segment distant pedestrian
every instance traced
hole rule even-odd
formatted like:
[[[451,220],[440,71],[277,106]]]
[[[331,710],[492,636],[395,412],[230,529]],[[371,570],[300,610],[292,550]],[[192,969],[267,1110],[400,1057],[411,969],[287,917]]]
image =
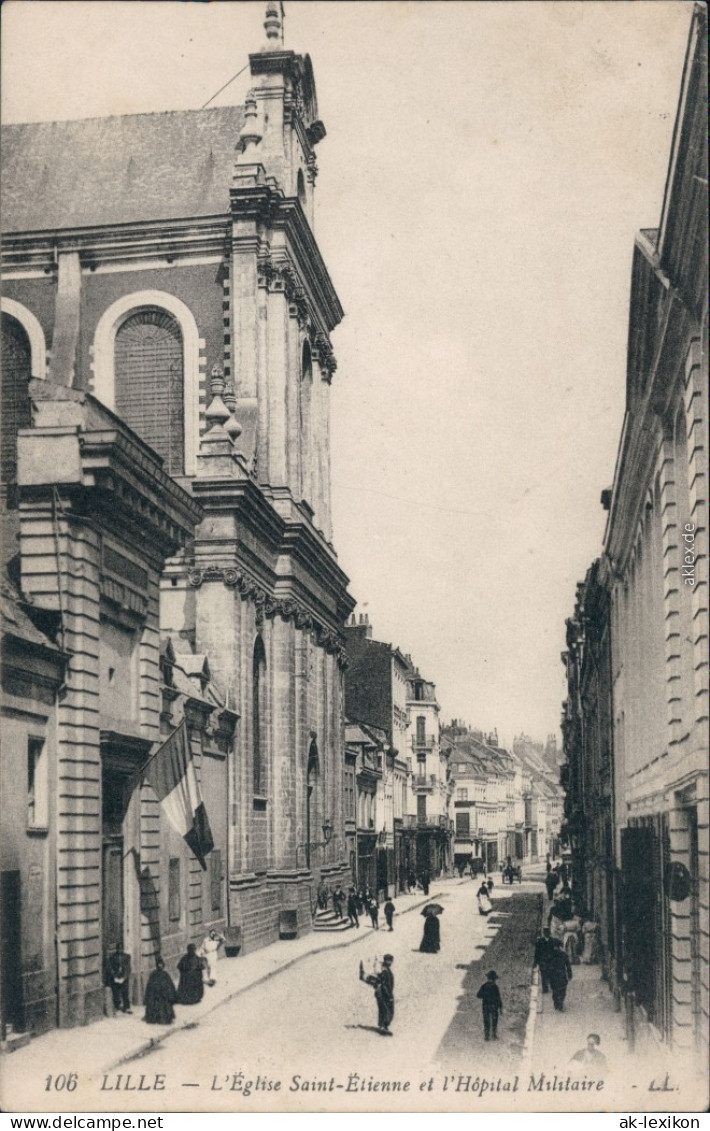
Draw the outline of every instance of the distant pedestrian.
[[[558,940],[553,940],[553,946],[550,956],[548,979],[552,991],[553,1003],[555,1010],[564,1012],[564,1002],[566,997],[567,987],[572,978],[572,968],[567,954]]]
[[[369,913],[373,929],[379,929],[379,907],[377,899],[375,898],[371,900],[369,907]]]
[[[322,910],[327,910],[328,904],[328,898],[329,894],[328,889],[324,882],[321,883],[318,889],[317,898],[318,907]]]
[[[162,957],[158,955],[155,960],[156,968],[149,976],[146,986],[144,998],[146,1023],[165,1025],[172,1023],[175,1017],[174,1004],[177,998],[177,992],[171,977],[167,972]]]
[[[129,993],[130,989],[131,959],[124,951],[121,944],[117,944],[115,951],[111,954],[106,963],[105,984],[109,986],[111,991],[114,1011],[128,1014],[132,1013]]]
[[[359,926],[357,900],[354,888],[351,887],[348,894],[347,901],[347,911],[350,924],[358,928]]]
[[[477,893],[477,902],[479,914],[483,916],[490,914],[492,910],[492,906],[489,895],[489,890],[487,885],[483,882]]]
[[[204,939],[201,945],[198,956],[204,960],[206,978],[208,986],[215,986],[217,978],[217,970],[218,952],[220,947],[224,941],[224,936],[212,929]]]
[[[493,880],[490,876],[487,881],[487,885],[489,894],[489,896],[492,891],[495,885]]]
[[[423,872],[421,876],[421,882],[423,891],[426,897],[429,893],[430,879],[428,872]]]
[[[343,917],[343,905],[345,898],[345,896],[339,883],[333,893],[333,907],[337,918],[342,919]]]
[[[393,920],[395,912],[395,906],[393,902],[388,899],[383,908],[389,932],[393,930]]]
[[[549,928],[544,928],[541,936],[537,941],[535,947],[533,967],[539,968],[543,993],[548,993],[550,988],[549,979],[549,975],[553,949],[554,945]]]
[[[178,964],[178,970],[180,975],[178,987],[178,1001],[183,1005],[197,1004],[202,999],[204,991],[203,974],[205,963],[197,954],[197,949],[195,944],[190,943],[187,948],[186,954],[181,958]]]
[[[427,910],[424,926],[423,936],[419,948],[420,952],[431,953],[438,953],[440,949],[440,927],[439,920],[436,914],[433,910]]]
[[[498,1040],[497,1030],[499,1017],[503,1011],[503,1005],[499,989],[497,985],[497,971],[491,970],[486,974],[487,980],[479,989],[477,997],[482,1000],[482,1006],[484,1030],[484,1039],[487,1041],[491,1039]]]
[[[545,882],[548,898],[551,902],[553,900],[555,889],[559,881],[559,877],[552,869],[546,876]]]

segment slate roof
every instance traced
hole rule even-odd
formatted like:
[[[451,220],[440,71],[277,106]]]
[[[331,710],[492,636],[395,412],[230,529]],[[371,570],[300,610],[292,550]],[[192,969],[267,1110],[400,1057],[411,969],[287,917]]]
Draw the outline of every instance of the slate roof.
[[[23,602],[21,596],[12,584],[6,577],[1,577],[0,582],[0,610],[3,634],[17,638],[51,652],[61,655],[60,649],[42,632],[37,628],[22,607]]]
[[[6,125],[2,130],[2,228],[6,232],[39,231],[224,214],[228,211],[235,149],[243,119],[243,108],[237,105],[199,110],[177,111],[63,121]]]

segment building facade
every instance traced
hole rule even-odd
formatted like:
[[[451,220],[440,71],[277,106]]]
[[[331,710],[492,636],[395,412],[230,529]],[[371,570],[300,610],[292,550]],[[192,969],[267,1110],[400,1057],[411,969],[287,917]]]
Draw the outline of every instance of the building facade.
[[[705,134],[707,58],[706,10],[695,6],[659,228],[638,233],[633,252],[625,419],[612,489],[601,497],[609,512],[604,542],[604,565],[595,565],[583,587],[568,638],[571,653],[566,746],[572,845],[580,823],[587,824],[586,840],[578,841],[576,871],[613,943],[612,971],[635,1039],[669,1043],[688,1057],[698,1052],[706,1064],[708,1029],[708,929],[707,442],[707,175]],[[591,669],[598,656],[611,671],[594,676]],[[608,860],[613,854],[613,892],[609,895]]]
[[[6,533],[20,600],[46,612],[46,639],[68,657],[57,711],[57,746],[15,756],[50,763],[60,785],[48,816],[46,876],[4,880],[11,906],[41,907],[51,938],[57,907],[58,1024],[82,1023],[103,1011],[102,963],[110,946],[121,940],[132,955],[136,996],[158,945],[170,955],[213,923],[235,931],[244,950],[277,939],[286,916],[308,931],[321,878],[348,879],[350,860],[344,820],[343,625],[353,606],[331,542],[328,391],[336,367],[330,336],[343,312],[314,238],[315,147],[323,135],[310,59],[284,49],[278,6],[268,5],[265,48],[249,58],[252,86],[244,106],[12,126],[3,129],[2,472]],[[175,843],[139,773],[155,743],[184,716],[217,847],[207,873]],[[194,695],[165,683],[170,670],[193,683]],[[16,875],[14,846],[2,871]]]

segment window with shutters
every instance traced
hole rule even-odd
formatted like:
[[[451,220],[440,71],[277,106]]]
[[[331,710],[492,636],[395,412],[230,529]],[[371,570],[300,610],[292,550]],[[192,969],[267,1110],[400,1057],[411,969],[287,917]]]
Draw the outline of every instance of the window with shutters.
[[[165,470],[172,475],[184,475],[184,363],[181,331],[176,319],[163,310],[146,308],[130,314],[117,330],[115,344],[115,402],[117,414],[163,459]]]
[[[178,922],[181,917],[181,876],[180,859],[176,857],[169,858],[168,877],[168,917],[171,922]]]
[[[209,856],[210,866],[210,882],[211,908],[212,912],[221,915],[222,909],[222,856],[221,851],[217,849],[213,849]]]
[[[31,425],[31,417],[28,384],[31,374],[31,352],[29,338],[23,326],[14,317],[2,313],[2,370],[0,480],[5,484],[15,483],[17,473],[17,430]]]

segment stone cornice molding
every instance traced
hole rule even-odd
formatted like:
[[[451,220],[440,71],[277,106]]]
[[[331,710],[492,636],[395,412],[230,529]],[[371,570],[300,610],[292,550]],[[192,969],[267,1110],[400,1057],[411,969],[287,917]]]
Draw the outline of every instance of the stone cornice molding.
[[[226,213],[205,217],[150,221],[52,231],[5,233],[3,237],[2,256],[3,270],[10,279],[14,270],[33,268],[39,273],[56,276],[58,254],[78,251],[82,269],[90,271],[108,264],[161,259],[169,266],[174,260],[206,257],[225,257],[229,251],[230,215]]]
[[[329,333],[340,323],[344,313],[308,221],[298,199],[286,197],[273,180],[264,183],[256,184],[234,183],[231,190],[232,219],[236,226],[240,220],[251,220],[273,230],[282,232],[289,250],[290,263],[297,285],[302,288],[309,300],[315,316],[313,320]],[[234,247],[241,247],[243,239],[249,236],[236,230],[234,234]]]
[[[245,571],[237,568],[208,565],[201,568],[190,568],[187,573],[188,584],[193,588],[199,588],[206,582],[220,581],[229,589],[233,589],[243,600],[251,602],[255,609],[256,625],[260,628],[267,619],[272,620],[278,616],[288,622],[292,622],[297,629],[311,633],[315,643],[330,654],[337,656],[340,668],[346,667],[346,654],[342,639],[337,633],[323,624],[303,604],[291,597],[279,598],[272,595]]]

